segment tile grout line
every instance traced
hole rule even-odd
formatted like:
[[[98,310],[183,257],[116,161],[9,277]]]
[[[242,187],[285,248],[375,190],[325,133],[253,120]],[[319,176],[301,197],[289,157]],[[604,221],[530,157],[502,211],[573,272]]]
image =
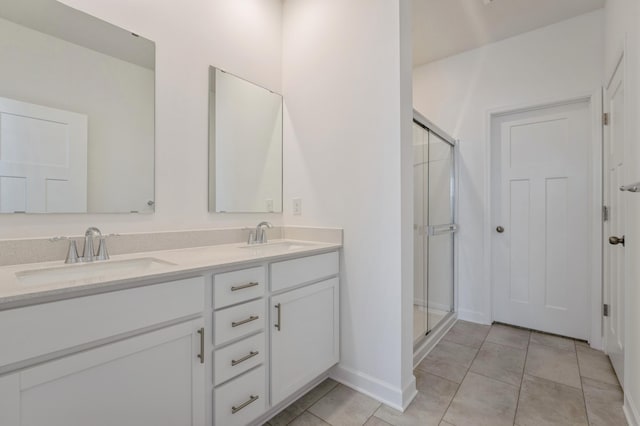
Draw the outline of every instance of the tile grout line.
[[[480,372],[469,370],[473,373],[495,381],[515,387],[520,388],[522,383],[522,377],[524,374],[524,364],[523,366],[521,376],[521,385],[516,385],[507,382],[501,379],[489,376]],[[514,346],[505,345],[503,344],[490,341],[482,342],[484,347],[484,343],[488,343],[492,345],[496,345],[504,348],[513,349],[521,349],[525,351],[525,365],[526,363],[526,359],[528,352],[528,344],[526,349],[518,348]],[[503,368],[499,367],[503,371],[515,373],[515,371],[507,370]]]
[[[437,377],[443,380],[450,382],[459,386],[461,384],[454,381],[449,378],[445,377],[442,375],[429,371],[421,369],[417,367],[416,366],[415,370],[418,370],[426,374],[432,375]],[[464,367],[464,364],[463,364],[456,362],[450,362],[453,364],[460,365],[458,366]],[[471,367],[465,367],[467,370]],[[466,375],[466,370],[465,372],[465,377]],[[463,378],[464,380],[464,375]]]
[[[304,414],[305,412],[314,417],[325,423],[329,424],[329,425],[333,426],[333,425],[316,415],[306,410],[302,413]],[[298,417],[300,417],[299,415]]]
[[[529,348],[531,343],[532,334],[529,329],[529,338],[527,344],[525,355],[525,361],[523,366],[520,385],[518,388],[518,393],[515,410],[513,420],[513,424],[514,426],[517,424],[515,423],[519,407],[520,399],[522,392],[522,388],[524,384],[524,377],[526,370],[526,365],[528,357],[529,352]]]
[[[439,420],[439,424],[440,422],[445,421],[444,418],[450,407],[453,401],[457,395],[460,389],[462,384],[470,371],[471,367],[476,359],[483,345],[484,344],[489,333],[487,332],[479,348],[477,348],[476,353],[473,359],[467,368],[466,372],[461,381],[457,386],[456,391],[452,397],[442,415]],[[456,425],[446,421],[454,426]]]
[[[371,418],[375,417],[378,418],[375,415],[376,412],[381,408],[383,404],[380,404],[366,420],[363,424],[363,425],[367,425],[366,424]],[[377,418],[379,419],[382,421],[384,421],[383,419]],[[385,420],[385,422],[385,423],[389,423],[387,422]]]
[[[576,358],[576,363],[577,363],[580,382],[581,389],[582,393],[582,401],[584,406],[585,412],[585,417],[587,421],[587,425],[591,424],[589,417],[589,412],[587,406],[586,397],[584,392],[583,379],[582,373],[581,371],[578,353],[578,348],[576,347],[575,340],[573,341],[574,345],[575,352]]]
[[[329,389],[325,392],[321,394],[321,395],[299,414],[297,415],[292,419],[288,422],[287,421],[286,425],[289,425],[294,421],[301,416],[306,412],[319,418],[319,417],[314,415],[312,412],[308,411],[309,407],[310,408],[323,398],[330,392],[336,388],[339,384],[337,381],[336,384]],[[302,396],[301,396],[297,401],[301,398],[303,398],[306,394]],[[311,391],[316,388],[314,388],[307,392],[307,394]],[[329,379],[328,377],[325,381]],[[320,383],[320,384],[324,382],[324,381]],[[316,387],[319,386],[318,384]]]

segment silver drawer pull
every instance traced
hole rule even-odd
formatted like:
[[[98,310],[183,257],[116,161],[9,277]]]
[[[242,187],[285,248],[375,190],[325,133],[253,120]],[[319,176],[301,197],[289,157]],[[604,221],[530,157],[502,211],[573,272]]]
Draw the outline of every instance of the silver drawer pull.
[[[274,324],[275,328],[279,331],[281,330],[281,303],[279,303],[275,305],[275,307],[277,310],[277,322],[278,323]]]
[[[259,316],[255,315],[257,316],[251,316],[248,318],[244,320],[235,322],[232,322],[232,327],[236,327],[259,319]]]
[[[231,291],[236,291],[253,287],[257,286],[260,284],[257,282],[250,282],[245,284],[231,287]]]
[[[254,357],[255,356],[256,356],[260,353],[257,351],[249,351],[251,352],[247,355],[237,360],[232,360],[231,362],[231,366],[235,366]]]
[[[238,412],[252,403],[259,399],[259,395],[252,395],[251,394],[250,399],[236,407],[237,406],[232,406],[232,414],[234,414]]]
[[[204,336],[205,330],[204,328],[200,328],[197,332],[200,336],[200,351],[198,355],[196,356],[200,359],[200,363],[204,364],[204,357],[205,357],[204,353],[205,349],[204,348]]]

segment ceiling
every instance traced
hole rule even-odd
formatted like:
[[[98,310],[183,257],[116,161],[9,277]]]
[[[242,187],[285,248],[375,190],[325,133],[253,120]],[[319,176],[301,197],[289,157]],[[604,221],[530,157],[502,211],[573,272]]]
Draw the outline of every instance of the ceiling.
[[[65,5],[55,0],[0,0],[0,17],[15,23],[58,38],[150,69],[155,69],[155,47],[154,43],[141,37],[133,36],[130,32],[115,26]]]
[[[605,0],[429,0],[412,0],[413,61],[415,66],[430,62],[487,44],[539,28],[604,7]]]

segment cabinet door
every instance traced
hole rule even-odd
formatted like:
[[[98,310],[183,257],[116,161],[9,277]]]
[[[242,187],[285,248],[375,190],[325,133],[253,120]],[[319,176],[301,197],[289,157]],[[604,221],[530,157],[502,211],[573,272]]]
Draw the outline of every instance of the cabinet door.
[[[272,319],[271,330],[271,373],[271,387],[272,405],[277,404],[314,379],[339,361],[339,282],[337,278],[328,280],[279,295],[271,298]]]
[[[41,364],[0,378],[0,396],[9,399],[0,402],[0,423],[4,426],[145,426],[191,426],[204,424],[204,399],[205,393],[204,366],[197,357],[200,352],[200,340],[197,331],[204,322],[200,319],[176,325]]]

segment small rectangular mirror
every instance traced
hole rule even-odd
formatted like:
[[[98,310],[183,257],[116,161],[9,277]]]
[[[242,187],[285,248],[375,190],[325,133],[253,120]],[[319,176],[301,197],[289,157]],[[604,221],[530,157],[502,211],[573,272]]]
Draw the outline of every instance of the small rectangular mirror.
[[[243,212],[249,213],[282,212],[282,96],[216,68],[210,66],[209,129],[209,211],[218,213]]]
[[[154,211],[155,66],[155,44],[151,41],[54,0],[0,0],[0,151],[0,213],[121,213]]]

